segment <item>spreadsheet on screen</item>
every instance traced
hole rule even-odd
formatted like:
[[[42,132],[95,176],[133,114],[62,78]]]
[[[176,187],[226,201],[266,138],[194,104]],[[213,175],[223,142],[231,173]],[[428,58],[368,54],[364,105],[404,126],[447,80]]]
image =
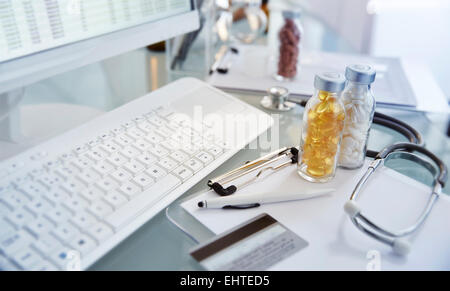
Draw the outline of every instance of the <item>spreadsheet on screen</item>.
[[[6,61],[61,46],[95,37],[183,13],[191,11],[191,0],[186,0],[0,0],[0,62]]]

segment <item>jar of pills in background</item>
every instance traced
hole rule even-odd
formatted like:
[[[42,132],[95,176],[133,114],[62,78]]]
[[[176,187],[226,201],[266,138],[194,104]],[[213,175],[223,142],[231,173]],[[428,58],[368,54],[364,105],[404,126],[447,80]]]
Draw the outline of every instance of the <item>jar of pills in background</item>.
[[[376,73],[372,66],[368,65],[355,64],[351,65],[346,68],[345,76],[348,82],[342,96],[342,101],[346,113],[346,117],[338,164],[342,168],[354,169],[363,166],[366,154],[369,134],[373,119],[376,103],[371,89],[371,85],[375,79]]]
[[[345,79],[342,74],[331,72],[316,75],[314,81],[315,93],[307,102],[303,116],[298,168],[298,174],[305,179],[312,182],[326,182],[330,180],[334,177],[336,168],[343,128],[344,128],[345,113],[344,108],[340,100],[341,93],[345,86]]]
[[[299,11],[282,11],[283,23],[281,28],[278,33],[279,43],[277,58],[277,70],[275,74],[275,78],[280,81],[294,79],[297,75],[299,68],[301,45],[301,41],[303,33],[303,28],[300,19],[301,15]]]

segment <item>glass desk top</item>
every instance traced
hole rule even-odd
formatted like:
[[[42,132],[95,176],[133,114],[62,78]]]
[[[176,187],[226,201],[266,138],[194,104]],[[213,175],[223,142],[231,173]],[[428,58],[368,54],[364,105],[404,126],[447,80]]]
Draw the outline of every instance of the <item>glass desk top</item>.
[[[75,119],[76,112],[65,118],[72,119],[64,128],[41,130],[37,142],[45,140],[62,132],[97,116],[103,112],[111,110],[162,86],[168,82],[164,53],[157,53],[142,49],[103,62],[85,67],[27,87],[23,107],[41,106],[54,103],[74,105],[80,107],[93,109],[82,118]],[[90,270],[199,270],[200,266],[190,257],[189,252],[196,244],[169,221],[163,212],[161,212],[92,266]],[[427,148],[450,165],[450,139],[446,137],[445,132],[449,115],[441,114],[432,114],[384,109],[378,111],[395,117],[411,125],[423,134]],[[315,18],[305,17],[305,27],[314,27],[315,33],[307,36],[310,40],[305,42],[308,49],[347,52],[353,52],[352,48],[331,29]],[[280,146],[297,146],[299,142],[299,134],[303,108],[297,106],[294,110],[281,115],[279,121]],[[193,194],[206,188],[206,177],[169,207],[170,216],[187,226],[202,240],[211,237],[211,233],[178,207],[180,201]],[[374,125],[370,138],[369,149],[380,149],[391,143],[404,140],[400,135]],[[260,156],[261,150],[244,149],[209,175],[216,176],[240,165],[243,161],[255,159]],[[235,96],[251,104],[260,108],[259,103],[263,95],[231,93]],[[0,151],[0,161],[15,153],[7,153]],[[27,145],[14,147],[19,152],[27,148]],[[450,186],[443,189],[446,194],[450,194]]]

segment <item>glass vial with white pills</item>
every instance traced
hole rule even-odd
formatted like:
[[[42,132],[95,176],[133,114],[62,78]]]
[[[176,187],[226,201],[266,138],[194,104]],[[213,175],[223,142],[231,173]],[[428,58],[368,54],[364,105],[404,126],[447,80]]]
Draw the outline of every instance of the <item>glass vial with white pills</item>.
[[[369,65],[355,64],[347,67],[345,72],[345,76],[347,80],[347,84],[341,99],[344,106],[346,116],[339,158],[338,165],[343,168],[351,169],[355,169],[363,166],[366,154],[370,128],[372,123],[375,110],[376,103],[371,89],[371,85],[375,79],[376,73],[373,67]]]
[[[316,75],[314,80],[315,94],[308,100],[303,115],[303,119],[298,167],[297,171],[300,176],[311,182],[326,182],[330,180],[334,177],[337,164],[337,161],[345,118],[345,111],[340,99],[341,93],[345,86],[345,79],[343,75],[338,73],[330,72]]]

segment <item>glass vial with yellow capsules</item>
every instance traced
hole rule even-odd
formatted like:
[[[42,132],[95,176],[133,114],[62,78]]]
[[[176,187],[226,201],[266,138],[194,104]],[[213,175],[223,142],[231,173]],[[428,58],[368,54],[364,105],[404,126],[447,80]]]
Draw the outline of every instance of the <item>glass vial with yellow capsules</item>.
[[[340,96],[345,86],[345,79],[343,75],[335,72],[326,72],[315,76],[314,83],[315,93],[307,102],[303,116],[303,123],[302,128],[298,167],[298,174],[305,179],[312,182],[326,182],[334,178],[345,119],[345,111],[340,99]]]

